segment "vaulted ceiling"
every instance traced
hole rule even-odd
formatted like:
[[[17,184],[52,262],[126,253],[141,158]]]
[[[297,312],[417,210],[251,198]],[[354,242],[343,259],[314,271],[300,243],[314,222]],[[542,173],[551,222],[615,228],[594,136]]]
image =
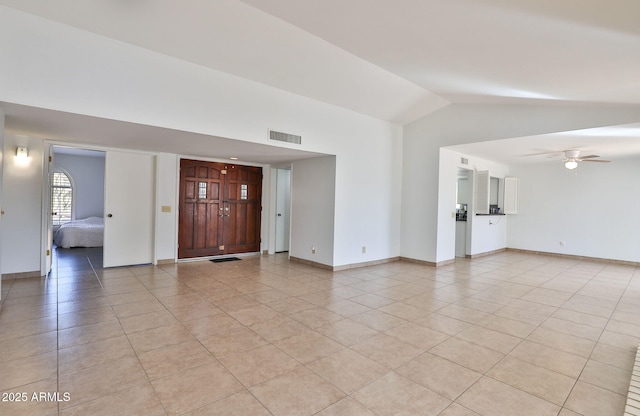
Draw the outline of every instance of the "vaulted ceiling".
[[[398,0],[394,2],[383,0],[144,0],[0,0],[1,4],[125,42],[399,124],[406,124],[452,103],[569,103],[583,105],[640,104],[640,2],[632,0]]]

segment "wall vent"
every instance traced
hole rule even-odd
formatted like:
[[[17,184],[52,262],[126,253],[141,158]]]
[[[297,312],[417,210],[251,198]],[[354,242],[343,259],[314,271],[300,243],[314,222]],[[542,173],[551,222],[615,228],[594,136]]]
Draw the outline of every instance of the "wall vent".
[[[269,139],[284,142],[297,144],[301,144],[301,136],[276,131],[272,130],[269,130]]]

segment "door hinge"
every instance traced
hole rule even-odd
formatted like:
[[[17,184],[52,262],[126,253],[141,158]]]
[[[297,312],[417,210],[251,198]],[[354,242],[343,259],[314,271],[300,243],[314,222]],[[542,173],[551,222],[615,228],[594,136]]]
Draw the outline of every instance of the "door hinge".
[[[52,156],[49,156],[49,162],[52,162],[53,159]]]
[[[51,252],[48,248],[46,251],[46,256],[50,256],[51,254]]]

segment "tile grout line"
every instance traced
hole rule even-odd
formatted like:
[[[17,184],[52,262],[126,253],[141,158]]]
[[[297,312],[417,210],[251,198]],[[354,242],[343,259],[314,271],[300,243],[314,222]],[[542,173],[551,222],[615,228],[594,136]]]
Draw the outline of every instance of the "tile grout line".
[[[114,310],[114,314],[127,341],[146,378],[147,381],[151,387],[154,395],[166,416],[169,414],[164,404],[161,400],[149,376],[147,371],[144,367],[138,355],[138,354],[130,340],[129,335],[126,331],[121,322],[121,319]],[[112,304],[108,294],[102,285],[102,282],[100,282],[102,288],[105,293],[105,296],[112,310],[114,305]],[[132,273],[133,277],[142,284],[136,275]],[[168,310],[164,304],[163,303],[163,307]],[[146,290],[150,292],[147,288],[143,285]],[[99,282],[101,280],[98,278]],[[154,297],[156,296],[152,294]]]
[[[526,391],[500,380],[493,377],[488,374],[491,371],[508,357],[509,357],[512,352],[526,341],[527,339],[535,330],[526,336],[528,337],[521,338],[517,345],[510,349],[509,353],[503,353],[504,356],[500,359],[479,377],[475,382],[470,385],[455,398],[452,402],[458,405],[467,408],[461,404],[456,401],[461,397],[474,386],[477,384],[485,377],[489,378],[497,382],[501,383],[537,398],[551,404],[559,407],[559,411],[562,411],[562,407],[552,402],[547,399]],[[525,294],[513,299],[521,300],[523,296],[542,286],[542,284],[538,284],[540,285],[534,286]],[[492,315],[496,316],[496,312],[497,312],[509,305],[503,305],[503,306],[491,314]],[[509,282],[513,279],[508,279],[510,280],[502,281],[494,286],[498,286],[505,282]],[[480,324],[481,320],[476,325],[489,330],[493,330],[485,327]],[[540,328],[542,324],[546,321],[546,319],[536,326],[536,329]],[[503,334],[508,335],[515,336],[505,332],[494,330],[495,331]],[[561,308],[558,307],[557,306],[555,312]],[[475,344],[487,348],[479,344],[473,343]],[[518,359],[516,356],[512,358]],[[521,272],[518,276],[522,274]]]
[[[195,336],[184,323],[183,321],[177,318],[173,312],[157,295],[147,288],[147,290],[156,300],[162,304],[166,311],[170,313],[193,338],[197,343],[209,353],[214,361],[225,369],[244,389],[244,391],[252,395],[255,399],[259,401],[257,397],[255,397],[248,387],[245,386],[213,353],[207,349],[200,339]],[[150,383],[158,400],[166,414],[168,413],[164,405],[160,399],[152,382],[138,357],[137,353],[131,344],[129,340],[128,334],[124,333],[128,340]],[[197,409],[193,409],[192,411],[198,410],[237,394],[241,392],[236,392],[224,397],[219,398],[211,402],[205,404]],[[208,303],[215,307],[218,307],[210,301],[202,297],[199,292],[192,288],[187,286],[192,293],[196,294],[202,298],[204,302]],[[235,320],[244,326],[225,310],[220,309],[224,314]],[[169,274],[174,280],[178,281],[177,278]],[[135,276],[138,281],[140,281],[137,276]],[[265,409],[269,409],[267,407],[263,405]],[[145,287],[144,283],[140,282]],[[221,284],[227,285],[221,282]]]
[[[570,392],[567,396],[562,406],[563,410],[565,408],[568,401],[579,382],[582,375],[592,356],[594,351],[611,320],[624,294],[633,280],[633,275],[627,283],[625,289],[619,297],[608,318],[607,319],[607,323],[603,326],[598,338],[595,342],[580,373],[576,378],[576,380]],[[605,269],[604,265],[595,276],[589,280],[590,281],[581,287],[583,288],[589,283],[595,280],[597,276],[601,272]],[[563,305],[565,304],[577,294],[576,291]],[[585,381],[581,382],[597,387],[602,388],[592,384]],[[573,411],[571,408],[566,408],[568,409]]]
[[[581,286],[581,289],[574,291],[573,295],[563,303],[563,305],[575,296],[579,294],[578,292],[583,289],[590,283],[597,279],[597,273],[595,276],[590,279]],[[162,302],[158,295],[147,288],[146,290],[152,294],[156,299],[162,303],[164,308],[170,312],[173,316],[173,309],[169,309],[169,307]],[[612,318],[612,317],[615,312],[617,305],[619,305],[622,299],[623,295],[621,295],[609,318],[609,319],[608,323]],[[346,345],[341,342],[321,333],[320,334],[339,343],[343,345],[343,347],[350,349],[351,347],[348,345]],[[97,274],[90,260],[89,261],[89,262],[102,288],[104,291],[104,287],[102,287],[102,283],[99,276],[97,276]],[[249,389],[248,387],[245,387],[245,391],[247,391],[257,400],[268,410],[268,408],[261,402],[257,399]],[[549,316],[539,324],[538,324],[537,328],[540,328],[542,324],[552,317],[550,316]],[[315,373],[315,372],[306,366],[309,364],[304,364],[300,362],[299,363],[300,365],[306,368],[312,372]],[[59,321],[59,309],[57,304],[56,307],[57,321]],[[303,325],[306,326],[311,330],[317,332],[316,329],[309,327],[305,324],[303,322],[299,322]],[[597,340],[594,344],[594,348],[591,349],[591,353],[589,354],[590,358],[593,353],[595,346],[596,344],[597,346]],[[58,367],[57,365],[58,374],[58,378],[57,382],[59,387],[59,360],[58,362]],[[189,288],[191,292],[195,293],[199,293],[196,289],[192,288]],[[139,276],[134,275],[137,279],[141,283],[145,286],[143,282],[139,277]],[[204,299],[204,301],[215,306],[213,302],[206,299]],[[252,331],[253,331],[248,325],[242,324],[242,322],[240,323],[246,328]],[[224,313],[234,319],[236,319],[234,317],[227,312],[223,311]],[[59,300],[60,295],[57,291],[56,295],[56,299]],[[395,372],[395,369],[390,369],[390,371],[384,374],[388,374],[390,372]],[[600,334],[601,336],[605,329],[606,329],[606,325],[605,325]],[[559,306],[555,308],[555,312],[562,308]],[[60,284],[58,280],[56,281],[57,289]],[[259,300],[260,304],[264,304],[265,306],[270,307],[261,301],[260,302]],[[213,357],[216,361],[220,362],[216,357],[212,355]],[[324,379],[323,375],[317,374],[319,377]],[[524,340],[524,338],[517,344],[520,345]],[[346,394],[345,398],[346,397],[351,397],[351,394]],[[381,276],[381,278],[390,278],[387,276]],[[269,344],[275,346],[272,341],[271,343],[269,340]],[[118,318],[118,320],[122,328],[122,324],[120,322],[120,318]],[[513,351],[513,349],[517,348],[517,345],[510,350]],[[448,339],[452,338],[453,336],[454,335],[450,335]],[[288,355],[285,351],[281,350],[281,351],[287,355]],[[235,394],[237,394],[235,393],[225,397],[229,397]],[[60,406],[58,403],[58,412],[60,412],[59,408]],[[402,300],[395,300],[398,302],[402,302]],[[316,307],[322,307],[324,306],[316,305]],[[134,355],[135,353],[137,358],[137,354],[134,349]],[[177,280],[175,276],[171,276],[176,280]],[[328,382],[333,385],[330,381],[325,379]],[[464,299],[471,297],[471,295],[468,296]],[[476,343],[472,341],[468,341],[473,343],[475,344]],[[451,304],[455,304],[458,302],[454,302]],[[199,339],[194,337],[195,339],[199,341]],[[59,345],[59,337],[58,339],[58,347]],[[504,355],[508,357],[508,353]],[[241,383],[238,379],[239,383],[243,385],[243,383]],[[333,386],[340,390],[337,386]],[[181,323],[184,328],[184,325],[181,321]],[[446,340],[441,341],[445,343]],[[434,349],[435,346],[430,347]],[[147,380],[149,380],[148,375],[147,376]],[[456,401],[454,400],[453,399],[452,403]],[[627,284],[628,288],[630,284]],[[278,288],[274,288],[275,291]],[[477,323],[473,325],[479,325]],[[126,333],[124,335],[128,337]],[[59,355],[59,349],[58,351],[58,357]],[[429,350],[425,350],[426,353]],[[297,361],[295,358],[291,357],[292,358]],[[344,317],[342,318],[349,319],[345,317]],[[487,371],[487,372],[492,370],[491,369]],[[372,382],[368,384],[370,384],[374,381],[370,381]],[[583,295],[586,296],[590,296],[588,295]],[[128,343],[131,345],[131,342]],[[567,397],[569,397],[570,393],[569,394]],[[456,318],[452,318],[450,319],[454,319]],[[217,400],[221,400],[223,399],[219,399]],[[164,404],[162,407],[164,408]],[[224,282],[220,282],[223,283],[224,285]],[[536,286],[539,287],[540,285]],[[201,341],[200,344],[202,345]],[[502,361],[501,359],[499,362]],[[111,304],[111,302],[108,303]],[[110,306],[113,307],[113,305]],[[212,354],[211,351],[210,354]],[[160,404],[162,404],[161,401]],[[332,405],[327,406],[328,407]],[[534,302],[536,301],[531,301]],[[460,305],[463,306],[465,305]],[[475,308],[470,308],[473,309]],[[491,328],[486,328],[489,329]],[[502,331],[497,331],[500,332]],[[480,345],[482,344],[477,344]],[[138,360],[139,362],[139,357]],[[144,366],[143,369],[144,371]],[[580,377],[579,375],[578,378]],[[575,383],[574,386],[575,388]],[[156,396],[157,398],[157,393]],[[545,400],[547,399],[542,399]],[[566,404],[566,399],[565,402]]]

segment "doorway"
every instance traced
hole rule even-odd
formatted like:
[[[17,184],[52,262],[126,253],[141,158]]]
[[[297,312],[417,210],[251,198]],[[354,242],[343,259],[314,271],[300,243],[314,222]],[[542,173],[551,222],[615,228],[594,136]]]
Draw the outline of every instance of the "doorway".
[[[43,244],[42,275],[49,273],[53,253],[52,240],[56,242],[56,247],[73,250],[98,247],[95,251],[102,250],[104,257],[102,267],[113,267],[154,263],[154,233],[155,156],[151,154],[126,152],[103,149],[82,149],[70,146],[47,144],[45,154],[51,157],[45,157],[45,183],[50,183],[55,169],[70,174],[71,212],[65,211],[64,219],[59,220],[60,227],[53,233],[54,217],[62,217],[60,208],[66,208],[66,201],[58,201],[54,211],[52,186],[43,187]],[[64,223],[68,232],[60,233]],[[65,190],[63,185],[61,197]]]
[[[276,170],[276,221],[275,244],[275,253],[288,252],[290,247],[290,216],[291,194],[291,172],[290,168],[280,168]]]
[[[466,257],[467,251],[467,235],[469,231],[469,225],[468,220],[471,221],[470,213],[473,183],[472,172],[466,169],[458,168],[456,187],[456,220],[455,243],[455,257]]]
[[[260,250],[262,175],[262,168],[250,166],[182,159],[180,163],[178,259],[256,252]]]
[[[46,147],[49,162],[45,171],[48,196],[44,198],[47,227],[46,235],[47,253],[45,272],[50,270],[53,256],[65,250],[80,250],[89,247],[102,251],[103,245],[104,190],[105,174],[105,158],[106,152],[59,145],[51,145]]]

